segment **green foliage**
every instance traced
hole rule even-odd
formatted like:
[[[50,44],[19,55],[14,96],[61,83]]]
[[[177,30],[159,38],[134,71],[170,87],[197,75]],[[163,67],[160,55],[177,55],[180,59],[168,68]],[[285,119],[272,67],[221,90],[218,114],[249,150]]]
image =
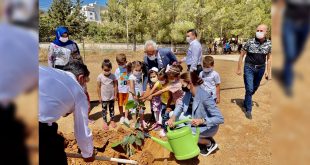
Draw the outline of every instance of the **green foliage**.
[[[51,5],[47,12],[48,13],[41,12],[39,17],[40,21],[39,26],[40,41],[52,41],[55,37],[55,29],[59,26],[64,26],[68,27],[70,34],[70,38],[73,39],[77,39],[81,41],[82,37],[87,36],[88,30],[87,30],[89,25],[86,21],[86,17],[80,12],[83,1],[79,0],[71,1],[73,0],[53,0]]]
[[[135,153],[135,149],[134,145],[135,143],[136,147],[138,146],[142,146],[142,145],[144,139],[144,135],[142,131],[139,130],[138,131],[136,127],[134,131],[133,131],[128,135],[124,137],[122,141],[116,142],[111,145],[112,148],[114,148],[118,146],[121,146],[129,157]]]
[[[51,35],[50,31],[55,29],[57,25],[65,25],[75,27],[70,29],[76,34],[76,38],[84,36],[96,42],[127,42],[127,24],[128,28],[129,43],[143,42],[148,39],[153,39],[160,43],[185,43],[185,33],[188,29],[193,28],[197,29],[201,41],[205,41],[219,37],[231,37],[235,35],[245,38],[253,37],[258,24],[264,23],[271,27],[271,0],[181,0],[108,0],[107,5],[107,11],[103,12],[102,17],[102,24],[90,23],[89,26],[82,21],[84,20],[77,10],[80,6],[78,1],[71,2],[71,0],[54,0],[48,12],[48,16],[40,16],[40,37],[47,35]],[[77,30],[85,31],[86,34],[75,31]]]

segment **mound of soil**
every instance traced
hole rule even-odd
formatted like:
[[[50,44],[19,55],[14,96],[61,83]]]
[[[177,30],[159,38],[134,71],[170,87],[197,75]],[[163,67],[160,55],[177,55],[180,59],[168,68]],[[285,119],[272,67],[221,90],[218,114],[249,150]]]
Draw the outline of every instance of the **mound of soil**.
[[[153,154],[148,150],[143,150],[143,147],[141,147],[142,151],[137,150],[135,154],[129,158],[124,152],[121,152],[112,148],[111,145],[116,142],[121,141],[126,135],[130,134],[130,132],[122,127],[120,127],[116,130],[111,130],[107,131],[99,130],[93,130],[93,140],[95,149],[97,153],[97,156],[104,156],[116,158],[127,159],[135,160],[139,162],[139,165],[150,165],[153,163],[154,159]],[[66,140],[67,146],[65,150],[67,152],[74,153],[78,153],[78,145],[75,139],[74,134],[75,133],[71,133],[69,134],[65,134],[64,136]],[[80,159],[68,158],[68,164],[87,164],[81,159]],[[91,164],[97,165],[114,164],[118,164],[116,163],[101,161],[95,161]],[[145,141],[151,142],[150,138]]]

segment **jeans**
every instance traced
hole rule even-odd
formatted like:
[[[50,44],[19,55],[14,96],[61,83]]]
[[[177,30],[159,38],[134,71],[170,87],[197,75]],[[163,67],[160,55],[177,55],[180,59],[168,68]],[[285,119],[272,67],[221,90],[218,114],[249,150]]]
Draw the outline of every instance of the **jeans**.
[[[283,20],[282,31],[282,42],[284,50],[285,60],[284,59],[283,75],[282,75],[284,86],[287,89],[291,89],[293,83],[294,75],[293,70],[293,66],[295,62],[301,54],[303,50],[305,43],[306,43],[310,28],[310,22],[306,23],[298,23],[288,18],[287,18]]]
[[[246,63],[244,66],[244,77],[245,91],[246,89],[245,95],[244,106],[246,110],[247,111],[251,112],[252,110],[252,97],[258,88],[265,71],[265,65],[256,68],[253,66]]]

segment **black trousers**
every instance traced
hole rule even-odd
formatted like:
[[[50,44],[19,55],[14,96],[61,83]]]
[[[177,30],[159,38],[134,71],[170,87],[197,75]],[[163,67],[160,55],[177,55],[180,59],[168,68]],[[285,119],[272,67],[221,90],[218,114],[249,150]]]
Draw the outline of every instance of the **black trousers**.
[[[4,107],[0,104],[0,129],[1,133],[0,138],[0,164],[8,165],[10,164],[15,165],[28,165],[30,164],[28,156],[28,152],[27,148],[25,144],[26,135],[25,131],[25,127],[23,123],[15,118],[15,106],[14,104],[10,104],[9,106]]]
[[[48,126],[47,124],[39,122],[39,164],[42,165],[67,165],[67,158],[64,149],[65,149],[64,142],[64,138],[60,135],[57,133],[58,127],[57,123],[53,123],[52,126]]]

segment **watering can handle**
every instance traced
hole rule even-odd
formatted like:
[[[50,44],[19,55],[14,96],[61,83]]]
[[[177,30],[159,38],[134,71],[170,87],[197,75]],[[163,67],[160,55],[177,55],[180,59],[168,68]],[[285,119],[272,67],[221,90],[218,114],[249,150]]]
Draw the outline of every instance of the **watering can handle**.
[[[186,119],[175,122],[174,121],[174,125],[176,125],[184,123],[191,121],[191,119],[189,118]],[[169,125],[167,128],[168,132],[170,132],[171,131]]]

